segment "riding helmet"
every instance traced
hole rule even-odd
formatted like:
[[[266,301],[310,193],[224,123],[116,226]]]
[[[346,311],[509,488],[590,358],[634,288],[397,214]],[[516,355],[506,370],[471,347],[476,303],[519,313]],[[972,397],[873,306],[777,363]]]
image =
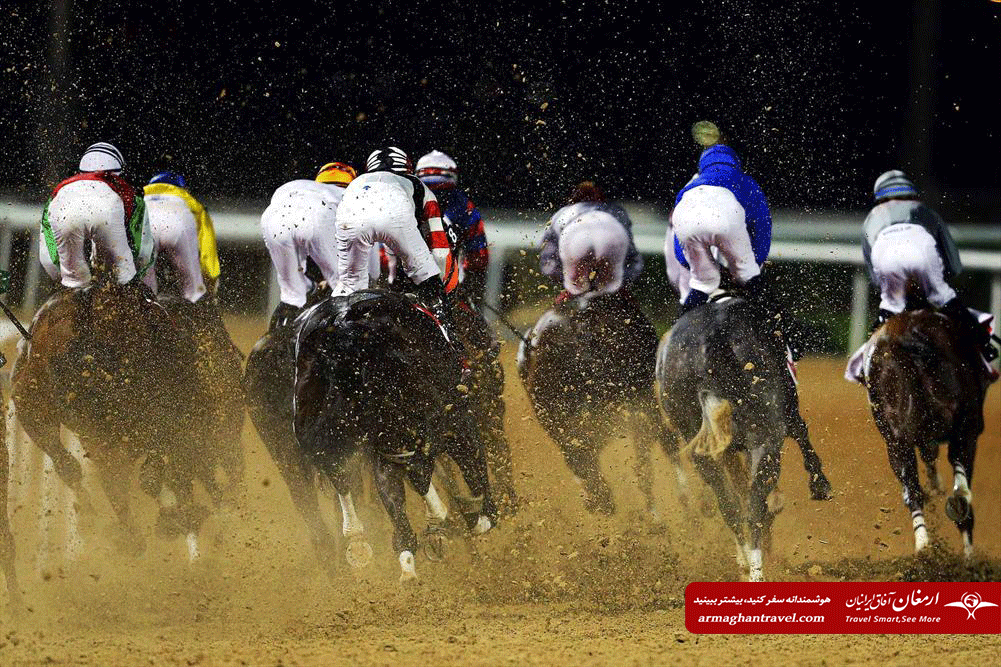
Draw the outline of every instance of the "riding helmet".
[[[416,166],[416,176],[432,189],[442,189],[457,186],[457,165],[453,159],[442,151],[433,150],[419,159]]]
[[[917,190],[913,183],[907,177],[904,172],[897,170],[891,170],[885,172],[878,177],[874,185],[874,198],[877,203],[891,198],[914,197],[918,196]]]
[[[396,173],[409,174],[414,170],[410,159],[406,152],[396,147],[390,146],[377,149],[368,156],[366,167],[368,171],[391,171]]]
[[[355,169],[347,164],[339,162],[332,162],[324,165],[320,169],[315,178],[315,182],[333,184],[342,187],[346,187],[353,179],[357,177],[357,173]]]
[[[150,179],[149,184],[163,183],[186,189],[186,180],[181,173],[170,171],[164,171],[158,173]]]
[[[104,171],[119,172],[123,170],[125,165],[121,152],[111,144],[106,142],[98,142],[88,147],[82,157],[79,164],[79,172],[95,172]]]

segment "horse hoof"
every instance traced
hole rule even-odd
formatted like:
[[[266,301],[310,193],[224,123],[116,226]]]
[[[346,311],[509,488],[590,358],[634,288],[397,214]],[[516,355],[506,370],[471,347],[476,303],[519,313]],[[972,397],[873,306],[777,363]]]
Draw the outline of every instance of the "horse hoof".
[[[812,500],[821,501],[833,500],[833,489],[831,484],[824,474],[821,472],[811,479],[809,486]]]
[[[492,529],[494,524],[487,515],[480,515],[470,531],[475,535],[483,535]]]
[[[967,498],[961,495],[953,495],[948,498],[946,502],[945,510],[947,517],[957,524],[967,520],[970,515],[971,506]]]
[[[433,527],[429,526],[423,537],[423,551],[428,560],[432,562],[441,562],[446,559],[447,551],[447,543],[445,534],[443,529]]]
[[[609,499],[596,499],[589,496],[584,501],[585,509],[592,514],[600,514],[606,516],[612,516],[615,512],[615,503]]]
[[[399,556],[399,560],[401,568],[400,583],[405,584],[411,582],[416,582],[417,576],[415,566],[415,561],[413,553],[409,551],[402,551]]]
[[[345,556],[348,563],[352,568],[359,569],[367,567],[371,562],[373,558],[373,550],[370,544],[362,538],[352,538],[347,546]]]

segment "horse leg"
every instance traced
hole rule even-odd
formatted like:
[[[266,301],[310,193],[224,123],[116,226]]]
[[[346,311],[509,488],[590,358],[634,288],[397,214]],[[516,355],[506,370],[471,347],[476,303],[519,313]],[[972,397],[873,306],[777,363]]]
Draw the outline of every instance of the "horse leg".
[[[447,439],[445,451],[456,463],[475,501],[480,501],[480,507],[474,516],[467,516],[467,523],[474,534],[482,534],[490,530],[497,521],[497,509],[492,499],[485,453],[476,436],[477,431],[467,413],[461,410],[456,410],[455,426],[459,437]],[[419,486],[414,486],[423,496],[427,491],[426,484]],[[426,472],[429,484],[431,469]]]
[[[733,533],[737,547],[737,561],[743,567],[747,566],[744,550],[745,539],[740,504],[728,489],[725,472],[719,462],[708,456],[699,455],[693,452],[691,458],[693,465],[706,484],[715,492],[719,508],[724,521]]]
[[[763,581],[763,550],[771,545],[771,527],[775,514],[769,507],[769,497],[777,485],[779,479],[782,438],[780,432],[772,441],[749,449],[751,482],[748,500],[748,518],[750,541],[747,555],[750,581]]]
[[[934,443],[929,446],[920,448],[919,453],[926,470],[931,490],[937,494],[942,492],[943,485],[942,480],[936,466],[938,455],[938,445]]]
[[[8,506],[8,495],[9,465],[5,418],[6,408],[6,402],[2,401],[0,416],[0,458],[0,566],[2,566],[6,582],[9,600],[12,608],[16,611],[22,607],[21,594],[20,588],[17,580],[15,566],[15,544],[9,521]]]
[[[62,480],[74,493],[82,511],[93,515],[93,509],[89,495],[83,485],[83,472],[81,464],[64,446],[60,437],[60,424],[46,419],[51,413],[51,407],[21,404],[17,406],[18,417],[25,432],[34,443],[52,460],[53,468]]]
[[[402,465],[387,460],[377,455],[373,460],[375,483],[380,497],[394,527],[393,547],[398,556],[401,569],[400,582],[412,581],[417,579],[414,555],[417,549],[417,540],[406,514],[404,479],[404,469]]]
[[[948,447],[948,459],[954,470],[953,494],[947,499],[945,509],[948,517],[955,522],[963,538],[964,557],[969,558],[973,556],[973,540],[974,514],[972,504],[972,493],[970,487],[976,450],[977,438],[983,427],[981,419],[974,418],[972,428],[962,428],[968,420],[964,420],[957,432],[950,437]]]
[[[577,439],[566,441],[561,439],[558,443],[568,466],[577,479],[583,486],[585,493],[584,507],[588,512],[609,515],[615,514],[616,506],[610,489],[600,470],[597,446],[591,442],[581,442]]]
[[[833,496],[832,486],[823,471],[821,461],[809,439],[808,428],[800,412],[797,387],[790,374],[786,373],[784,380],[784,417],[786,434],[798,444],[804,461],[804,467],[809,477],[809,487],[812,500],[831,500]]]
[[[915,544],[915,551],[920,552],[928,545],[929,539],[923,512],[923,507],[925,500],[925,494],[920,485],[915,450],[915,446],[897,441],[890,441],[888,445],[888,455],[891,467],[902,485],[902,493],[903,501],[911,513]]]
[[[488,361],[484,374],[487,378],[484,382],[483,394],[484,410],[484,435],[485,453],[490,469],[493,473],[498,495],[499,504],[508,512],[512,513],[517,509],[518,500],[515,488],[510,446],[504,431],[505,404],[503,399],[504,373],[503,368],[495,357]]]
[[[80,438],[99,473],[102,487],[118,519],[118,525],[114,541],[118,550],[135,558],[145,551],[145,541],[134,522],[130,508],[129,496],[132,460],[123,448],[88,438]]]
[[[318,561],[323,564],[332,576],[335,570],[333,555],[337,550],[335,538],[324,520],[320,511],[315,469],[298,447],[290,424],[280,423],[266,415],[263,410],[251,407],[250,413],[260,436],[287,486],[292,502],[305,522],[309,531],[312,545]]]

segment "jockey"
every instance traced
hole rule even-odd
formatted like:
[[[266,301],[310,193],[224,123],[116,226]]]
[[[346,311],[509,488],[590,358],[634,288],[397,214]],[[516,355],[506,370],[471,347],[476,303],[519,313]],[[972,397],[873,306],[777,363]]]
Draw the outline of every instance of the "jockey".
[[[458,284],[458,268],[453,258],[436,197],[428,187],[412,173],[412,163],[405,152],[395,146],[374,150],[367,159],[367,172],[359,176],[347,188],[337,214],[337,236],[339,280],[334,295],[349,294],[368,287],[371,256],[374,243],[382,242],[396,259],[403,273],[414,285],[415,293],[443,327],[450,342],[458,346],[452,321],[451,305],[448,294],[454,291]]]
[[[674,233],[674,253],[681,266],[691,271],[690,290],[682,306],[682,314],[707,301],[711,293],[719,287],[721,279],[720,268],[711,250],[715,247],[727,263],[729,271],[738,284],[743,285],[749,299],[758,306],[769,320],[777,320],[794,357],[798,358],[800,345],[792,321],[773,292],[760,268],[770,253],[772,222],[767,203],[759,185],[743,171],[741,163],[735,151],[727,145],[715,144],[706,148],[700,156],[698,174],[678,193],[672,217]]]
[[[270,327],[283,326],[292,321],[306,302],[308,294],[315,285],[306,275],[307,257],[315,262],[328,285],[334,285],[338,277],[338,257],[335,239],[336,214],[346,188],[358,174],[353,168],[344,163],[334,162],[322,166],[314,180],[299,179],[287,183],[276,190],[261,218],[262,235],[276,269],[282,299],[272,317]]]
[[[109,143],[101,142],[89,146],[79,162],[79,174],[58,183],[43,211],[40,238],[40,261],[52,279],[70,288],[82,287],[91,281],[91,271],[87,261],[88,245],[95,260],[108,266],[120,284],[131,283],[138,276],[155,295],[157,288],[154,266],[156,248],[142,194],[122,177],[124,161],[119,150]]]
[[[874,184],[874,197],[876,204],[863,223],[863,256],[872,281],[880,287],[881,299],[875,329],[891,317],[905,310],[908,283],[914,280],[923,290],[924,295],[931,304],[956,322],[963,335],[976,342],[987,362],[997,358],[998,354],[990,342],[989,332],[964,305],[947,281],[962,271],[958,250],[944,222],[935,211],[920,201],[916,188],[901,170],[890,170],[879,176]]]
[[[144,188],[151,229],[161,253],[168,256],[178,275],[182,295],[187,300],[195,304],[205,293],[207,284],[214,295],[217,291],[220,272],[215,234],[212,220],[205,208],[188,192],[183,174],[166,171],[155,175]]]
[[[477,304],[482,301],[489,261],[489,253],[482,216],[477,208],[464,191],[457,188],[457,165],[449,156],[442,152],[434,150],[417,160],[416,176],[431,189],[438,201],[450,241],[457,254],[461,254],[460,290],[472,303]]]
[[[543,274],[562,284],[565,289],[557,298],[557,305],[563,304],[567,299],[587,294],[595,295],[616,293],[627,282],[634,280],[643,269],[643,260],[633,242],[631,220],[621,207],[608,203],[602,190],[590,181],[584,181],[575,188],[567,205],[554,213],[543,235],[540,251],[540,267]]]

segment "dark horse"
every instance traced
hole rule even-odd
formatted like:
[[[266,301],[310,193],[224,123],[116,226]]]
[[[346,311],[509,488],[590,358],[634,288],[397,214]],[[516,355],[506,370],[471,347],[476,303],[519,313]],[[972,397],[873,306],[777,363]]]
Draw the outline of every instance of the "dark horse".
[[[287,485],[293,503],[306,522],[318,560],[332,573],[335,569],[333,556],[336,548],[336,541],[323,519],[319,506],[316,470],[311,459],[297,444],[293,427],[293,397],[295,381],[295,328],[289,324],[272,328],[256,344],[248,356],[244,378],[244,390],[248,412],[263,442]]]
[[[431,518],[443,523],[447,511],[430,481],[438,453],[447,453],[456,463],[480,508],[465,519],[476,535],[488,531],[496,520],[496,509],[491,498],[485,456],[469,403],[468,387],[462,385],[458,358],[448,350],[442,332],[430,315],[406,295],[378,290],[363,290],[350,295],[329,298],[306,310],[297,320],[296,371],[293,409],[295,435],[304,454],[336,487],[343,511],[345,536],[357,539],[364,530],[354,511],[346,463],[361,444],[372,460],[376,488],[394,526],[393,547],[398,552],[403,580],[417,577],[413,563],[418,541],[406,515],[404,479],[424,498]]]
[[[543,428],[560,449],[570,470],[581,481],[586,494],[585,506],[589,511],[613,514],[615,506],[611,491],[600,469],[598,457],[619,419],[627,417],[635,440],[636,458],[635,471],[646,499],[647,511],[654,513],[650,448],[653,443],[659,444],[674,465],[683,497],[685,481],[678,454],[678,437],[668,429],[660,415],[654,391],[654,365],[658,339],[654,327],[625,291],[593,297],[580,310],[569,307],[545,312],[531,333],[531,339],[523,341],[519,357],[519,368],[524,385]]]
[[[657,354],[657,378],[661,404],[666,415],[688,441],[693,464],[706,483],[715,491],[723,517],[733,532],[738,546],[738,560],[747,565],[752,582],[763,579],[763,550],[769,547],[771,526],[778,508],[769,507],[769,499],[778,482],[785,429],[783,374],[788,372],[783,352],[758,328],[756,310],[742,298],[726,297],[697,308],[682,316],[665,336]]]
[[[459,296],[454,311],[456,331],[464,346],[466,355],[470,363],[471,372],[468,382],[471,406],[481,433],[489,469],[493,477],[493,487],[496,491],[497,501],[502,512],[513,512],[517,506],[517,497],[514,487],[510,447],[504,431],[505,405],[503,395],[505,376],[499,357],[500,347],[479,310],[465,298]],[[442,475],[442,481],[450,486],[449,491],[454,499],[462,496],[456,489],[451,475]]]
[[[197,557],[197,531],[209,511],[194,500],[193,482],[198,479],[217,503],[222,497],[214,472],[220,462],[218,449],[203,439],[212,417],[196,371],[196,349],[189,334],[165,310],[135,287],[100,281],[84,288],[60,290],[38,310],[31,326],[32,341],[23,348],[12,371],[13,398],[21,424],[29,437],[52,459],[57,474],[72,489],[84,510],[93,510],[83,485],[81,466],[60,441],[60,424],[77,433],[86,453],[100,474],[103,488],[120,522],[119,546],[134,554],[145,548],[129,508],[129,485],[134,463],[141,460],[140,486],[161,503],[156,527],[162,536],[188,535],[189,556]]]
[[[875,332],[871,340],[871,359],[864,379],[876,424],[887,445],[891,468],[903,486],[903,501],[911,512],[916,551],[920,551],[929,543],[923,512],[926,495],[920,486],[915,449],[927,467],[933,490],[941,486],[935,465],[941,442],[948,442],[948,459],[954,470],[953,494],[946,501],[946,513],[956,524],[963,537],[965,556],[972,556],[974,517],[970,487],[977,442],[984,427],[983,408],[989,381],[975,343],[964,340],[952,320],[930,309],[907,312],[894,316]]]

